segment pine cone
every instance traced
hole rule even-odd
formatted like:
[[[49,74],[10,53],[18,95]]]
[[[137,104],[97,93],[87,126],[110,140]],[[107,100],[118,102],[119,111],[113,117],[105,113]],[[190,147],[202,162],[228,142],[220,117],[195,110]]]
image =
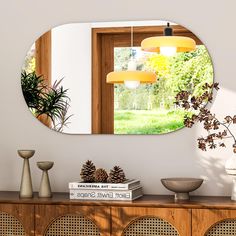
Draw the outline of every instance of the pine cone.
[[[108,182],[113,183],[122,183],[126,180],[124,171],[123,170],[123,169],[118,166],[114,166],[112,170],[111,169],[109,174],[108,181]]]
[[[87,160],[85,164],[83,164],[80,175],[82,180],[85,182],[89,183],[90,182],[94,182],[95,178],[94,180],[94,174],[96,170],[96,168],[92,161],[88,160]]]
[[[108,175],[106,171],[104,170],[106,169],[100,168],[96,170],[94,174],[95,179],[95,183],[96,182],[104,183],[107,182]]]

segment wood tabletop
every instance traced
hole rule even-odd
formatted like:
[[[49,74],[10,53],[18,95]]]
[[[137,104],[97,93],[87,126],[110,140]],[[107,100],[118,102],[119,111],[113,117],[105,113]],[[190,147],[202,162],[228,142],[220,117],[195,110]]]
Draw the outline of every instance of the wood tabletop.
[[[37,194],[34,195],[34,198],[30,199],[19,199],[19,192],[2,191],[0,194],[0,203],[23,204],[40,204],[59,205],[57,204],[66,205],[74,205],[107,206],[111,206],[142,207],[148,207],[171,208],[185,208],[194,209],[198,208],[225,209],[236,209],[236,201],[231,201],[229,197],[202,196],[192,196],[190,200],[188,201],[175,202],[173,195],[145,195],[137,200],[131,201],[97,201],[75,200],[69,200],[69,193],[54,193],[52,198],[38,198]]]

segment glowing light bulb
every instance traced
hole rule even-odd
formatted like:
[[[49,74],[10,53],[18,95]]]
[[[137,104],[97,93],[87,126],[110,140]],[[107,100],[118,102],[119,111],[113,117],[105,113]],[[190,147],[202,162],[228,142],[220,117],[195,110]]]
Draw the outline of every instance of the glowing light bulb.
[[[140,81],[136,80],[125,80],[124,83],[125,87],[129,89],[133,90],[139,87],[140,83]],[[137,65],[135,60],[131,59],[128,64],[128,71],[136,71],[137,69]]]
[[[138,88],[140,84],[140,81],[134,80],[126,80],[125,82],[124,80],[125,87],[129,89],[133,90]]]
[[[176,50],[177,52],[176,47],[172,47],[164,46],[165,47],[160,47],[160,53],[166,56],[173,56],[176,52]]]

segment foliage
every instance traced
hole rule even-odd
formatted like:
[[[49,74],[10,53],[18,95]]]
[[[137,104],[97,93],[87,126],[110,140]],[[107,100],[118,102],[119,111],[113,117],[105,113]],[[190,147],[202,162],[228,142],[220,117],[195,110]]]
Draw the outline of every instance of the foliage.
[[[114,50],[114,60],[115,70],[127,70],[128,66],[128,62],[130,59],[132,54],[130,49],[129,48],[121,47],[119,48],[114,48],[115,52]]]
[[[34,115],[38,118],[43,115],[46,115],[51,121],[53,126],[52,128],[60,132],[63,132],[63,127],[68,125],[68,122],[71,115],[69,117],[67,114],[69,106],[69,98],[67,95],[68,89],[64,89],[60,84],[62,80],[54,83],[52,87],[45,84],[42,76],[37,76],[35,72],[27,73],[26,71],[22,71],[21,76],[21,84],[24,97],[27,104],[30,109]]]
[[[138,69],[143,70],[152,71],[156,73],[158,79],[157,83],[150,85],[151,84],[142,85],[136,90],[134,96],[134,91],[131,91],[123,85],[115,85],[115,105],[116,109],[121,110],[137,109],[146,110],[163,108],[168,109],[172,109],[175,107],[174,103],[176,94],[181,91],[184,90],[188,91],[195,95],[200,95],[203,93],[202,86],[206,83],[213,83],[213,69],[210,57],[205,47],[201,44],[194,52],[178,53],[172,57],[167,57],[160,54],[153,53],[145,54],[137,59],[138,63]],[[138,50],[131,51],[130,48],[115,48],[115,68],[119,70],[127,70],[127,62],[131,55],[137,56]]]
[[[171,66],[171,62],[170,58],[161,54],[158,54],[154,53],[156,54],[151,54],[151,56],[147,57],[147,59],[145,62],[145,69],[151,68],[156,74],[158,78],[170,78]]]
[[[26,72],[27,73],[31,73],[35,71],[36,67],[35,49],[35,44],[33,44],[31,48],[28,52],[25,58],[24,63],[22,67],[22,70]]]
[[[115,70],[118,71],[127,70],[128,68],[128,63],[132,57],[135,58],[137,53],[137,48],[121,47],[115,47],[114,50],[114,60]],[[140,70],[142,69],[143,65],[143,61],[138,61],[137,65],[137,69]]]
[[[223,121],[217,118],[215,114],[211,113],[211,111],[205,107],[206,101],[212,102],[213,96],[213,89],[219,90],[218,83],[209,84],[205,83],[201,89],[205,92],[199,96],[193,96],[187,91],[181,91],[177,94],[176,99],[176,104],[181,107],[188,111],[194,111],[194,113],[190,115],[186,115],[184,119],[184,126],[191,128],[193,124],[199,121],[203,124],[203,128],[209,133],[206,137],[198,137],[198,147],[202,150],[206,152],[207,148],[214,149],[218,147],[226,147],[226,146],[223,140],[227,138],[232,138],[234,143],[233,144],[233,150],[236,154],[236,137],[233,133],[230,126],[233,124],[236,124],[236,115],[232,116],[228,115],[225,117]],[[219,129],[223,128],[223,130]]]
[[[43,80],[42,76],[37,76],[36,73],[29,73],[29,75],[26,71],[22,71],[21,76],[21,85],[24,97],[27,104],[29,108],[36,112],[37,115],[37,111],[40,110],[41,104],[40,105],[41,100],[41,96],[46,88],[46,85],[43,84]]]
[[[184,127],[183,121],[186,114],[184,110],[171,110],[173,111],[162,110],[157,110],[115,110],[114,123],[115,129],[115,134],[160,134],[174,131],[183,127]]]
[[[182,53],[178,53],[172,57],[165,57],[160,54],[151,55],[147,60],[146,67],[153,68],[156,73],[158,78],[158,82],[154,85],[153,89],[153,93],[159,101],[163,100],[167,105],[171,97],[172,99],[172,105],[174,101],[173,97],[174,98],[179,91],[184,90],[188,91],[194,95],[199,95],[203,92],[202,85],[206,83],[213,83],[213,69],[210,57],[205,47],[203,46],[198,46],[194,52]]]

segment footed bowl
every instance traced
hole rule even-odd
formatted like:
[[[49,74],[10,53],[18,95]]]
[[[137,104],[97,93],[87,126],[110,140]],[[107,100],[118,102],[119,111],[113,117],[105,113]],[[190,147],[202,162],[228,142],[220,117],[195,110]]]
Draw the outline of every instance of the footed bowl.
[[[189,200],[189,192],[191,192],[199,188],[202,184],[204,180],[199,178],[163,178],[165,179],[161,179],[162,184],[169,190],[173,192],[175,192],[175,200]]]

